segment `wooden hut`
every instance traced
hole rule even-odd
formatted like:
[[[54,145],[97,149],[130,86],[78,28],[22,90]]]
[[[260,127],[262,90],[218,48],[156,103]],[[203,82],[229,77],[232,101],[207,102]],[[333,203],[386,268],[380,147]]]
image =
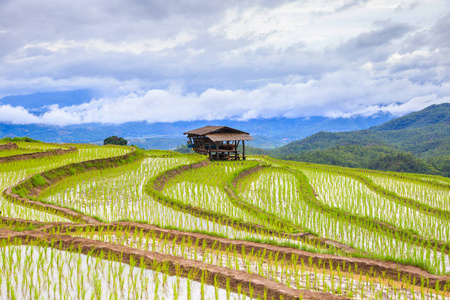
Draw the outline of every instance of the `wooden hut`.
[[[188,138],[188,147],[193,149],[197,153],[205,155],[208,155],[211,160],[245,160],[245,141],[253,140],[249,133],[225,126],[206,126],[204,127],[189,131],[184,133]],[[239,152],[238,147],[241,141],[242,143],[242,156]]]

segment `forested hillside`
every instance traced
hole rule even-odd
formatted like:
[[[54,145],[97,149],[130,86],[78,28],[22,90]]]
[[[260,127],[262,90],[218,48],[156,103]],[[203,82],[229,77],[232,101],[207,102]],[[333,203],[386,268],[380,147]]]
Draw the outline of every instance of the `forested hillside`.
[[[421,111],[412,113],[377,126],[364,130],[334,133],[328,132],[320,132],[298,141],[293,142],[269,152],[268,154],[274,157],[291,160],[355,167],[394,171],[419,173],[436,174],[450,176],[450,103],[445,103],[438,105],[433,105]]]

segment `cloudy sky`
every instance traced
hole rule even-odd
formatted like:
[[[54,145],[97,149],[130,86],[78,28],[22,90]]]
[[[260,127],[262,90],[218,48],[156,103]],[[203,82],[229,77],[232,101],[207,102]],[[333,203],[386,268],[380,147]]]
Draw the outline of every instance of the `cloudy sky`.
[[[383,112],[401,115],[436,103],[450,102],[450,4],[449,0],[236,0],[38,0],[0,0],[0,97],[87,89],[93,96],[71,106],[49,105],[45,113],[33,114],[28,108],[12,104],[0,104],[0,122],[19,124],[40,123],[61,125],[93,122],[120,123],[131,121],[160,121],[234,119],[323,116],[336,117],[368,116]]]

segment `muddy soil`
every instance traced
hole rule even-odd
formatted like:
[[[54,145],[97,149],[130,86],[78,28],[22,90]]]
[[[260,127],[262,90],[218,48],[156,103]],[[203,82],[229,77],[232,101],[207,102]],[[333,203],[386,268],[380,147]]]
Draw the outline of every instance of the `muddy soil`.
[[[83,238],[51,234],[36,231],[20,232],[5,230],[0,230],[0,240],[10,240],[8,241],[20,240],[22,244],[34,241],[56,249],[86,254],[97,257],[120,257],[122,263],[129,263],[132,259],[137,262],[139,268],[142,262],[148,270],[153,268],[154,262],[161,264],[166,264],[169,268],[169,274],[172,275],[178,274],[186,278],[190,272],[195,274],[193,279],[197,281],[202,281],[203,274],[206,274],[206,284],[214,284],[214,279],[218,280],[220,287],[226,289],[227,285],[234,291],[238,291],[239,288],[246,293],[250,293],[250,286],[253,290],[253,295],[263,297],[267,295],[268,299],[310,299],[346,299],[343,297],[327,293],[304,290],[298,290],[290,288],[280,283],[275,282],[258,275],[216,266],[197,261],[190,260],[179,257],[135,249],[128,247]]]

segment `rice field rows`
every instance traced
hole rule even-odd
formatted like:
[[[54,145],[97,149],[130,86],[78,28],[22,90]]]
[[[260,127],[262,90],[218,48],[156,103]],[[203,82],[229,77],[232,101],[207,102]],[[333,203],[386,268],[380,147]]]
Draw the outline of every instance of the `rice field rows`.
[[[26,193],[14,197],[4,194],[0,198],[0,299],[295,299],[450,299],[450,221],[444,213],[450,213],[450,186],[447,178],[431,176],[378,172],[283,161],[262,157],[236,162],[207,162],[204,157],[157,150],[132,152],[140,154],[130,157],[126,154],[136,150],[129,147],[111,146],[74,145],[79,151],[49,157],[0,163],[0,186],[3,191],[25,180]],[[21,151],[51,151],[56,145],[20,142]],[[13,201],[25,196],[33,201],[61,209],[44,211]],[[90,217],[90,225],[67,217],[66,210]],[[65,168],[65,176],[46,178],[46,172],[61,167]],[[108,157],[118,157],[112,166],[95,162]],[[23,154],[1,150],[0,156]],[[77,168],[78,164],[85,161],[89,169]]]
[[[143,264],[136,268],[137,261],[127,264],[121,262],[119,257],[111,259],[105,259],[75,252],[67,252],[38,245],[8,245],[2,244],[0,248],[0,299],[140,299],[186,299],[215,298],[225,299],[229,297],[247,299],[243,294],[236,294],[214,285],[210,285],[177,275],[170,275],[163,270],[168,268],[163,264],[152,266],[155,270],[147,270]]]
[[[103,148],[88,146],[84,146],[80,145],[77,152],[59,156],[47,157],[34,160],[14,161],[0,164],[0,189],[3,190],[34,174],[72,163],[94,159],[102,158],[119,155],[127,153],[130,149],[123,149],[116,147],[107,147]],[[15,205],[5,200],[4,196],[0,194],[0,206],[1,216],[46,222],[70,221],[63,218],[43,212],[36,211],[22,206]]]
[[[126,246],[138,249],[173,255],[237,270],[243,270],[251,274],[257,274],[274,281],[279,282],[296,289],[309,289],[338,294],[344,294],[348,297],[357,299],[378,298],[420,298],[421,293],[401,286],[392,286],[381,274],[373,277],[364,276],[356,270],[345,272],[332,266],[325,267],[319,263],[313,265],[294,256],[288,259],[259,250],[239,251],[233,246],[224,247],[218,243],[208,248],[205,243],[196,243],[196,239],[181,239],[181,241],[171,240],[165,236],[161,236],[152,232],[144,234],[140,231],[125,231],[116,232],[99,232],[78,233],[77,235],[97,240]]]
[[[421,266],[436,274],[446,274],[450,272],[450,266],[447,245],[440,248],[435,248],[424,245],[416,245],[407,239],[400,236],[382,234],[360,222],[356,219],[352,222],[340,217],[331,211],[322,211],[309,202],[303,200],[301,193],[290,193],[301,189],[298,178],[292,173],[287,170],[272,168],[268,168],[258,174],[254,174],[241,183],[240,189],[243,198],[255,205],[276,213],[281,217],[294,222],[299,225],[310,230],[317,235],[343,243],[370,254],[376,258],[389,259],[393,258],[397,261]],[[326,203],[343,203],[347,207],[358,207],[370,212],[376,199],[371,198],[367,203],[360,194],[352,195],[343,182],[344,188],[337,184],[339,180],[325,181],[320,176],[314,181],[316,174],[309,174],[305,171],[312,185],[318,194],[318,199]],[[361,199],[357,205],[345,204],[346,199]],[[389,207],[384,207],[383,214],[396,213]],[[448,231],[448,222],[442,225],[447,226],[443,230]],[[407,218],[413,217],[407,214]],[[384,249],[382,253],[378,249]]]

